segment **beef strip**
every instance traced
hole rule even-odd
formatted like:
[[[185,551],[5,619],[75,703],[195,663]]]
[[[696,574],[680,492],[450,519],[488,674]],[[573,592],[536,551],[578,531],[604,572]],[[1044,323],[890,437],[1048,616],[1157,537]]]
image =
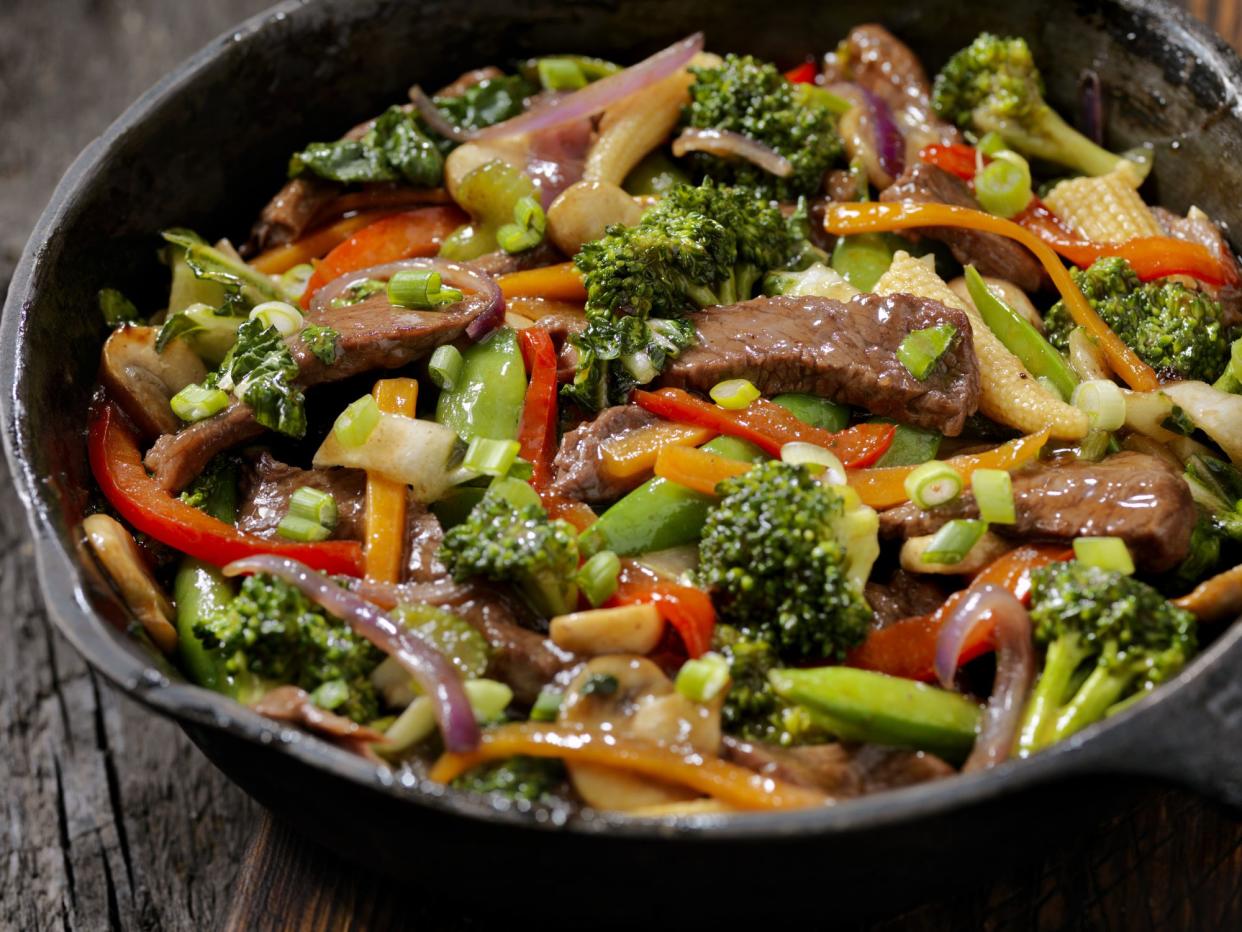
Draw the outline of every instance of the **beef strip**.
[[[996,234],[963,228],[929,227],[920,229],[919,233],[945,243],[959,263],[975,265],[980,274],[1008,280],[1027,292],[1039,291],[1045,279],[1045,274],[1039,262],[1022,245]],[[964,181],[938,167],[921,162],[913,162],[896,182],[880,194],[882,202],[901,202],[945,204],[981,210],[979,203]]]
[[[411,500],[407,506],[406,519],[406,557],[405,580],[416,583],[433,582],[446,576],[446,570],[436,557],[443,539],[443,530],[437,517],[422,504]]]
[[[263,209],[242,251],[244,255],[252,255],[263,250],[287,244],[299,238],[308,228],[320,210],[340,193],[342,188],[339,184],[311,175],[303,175],[288,181]]]
[[[929,615],[942,605],[947,595],[936,580],[923,575],[914,574],[898,569],[883,583],[873,580],[867,581],[865,589],[865,597],[873,612],[873,627],[882,628],[897,621],[916,616]]]
[[[954,775],[956,770],[938,757],[924,752],[871,745],[828,744],[783,748],[763,743],[752,743],[725,736],[722,751],[723,758],[765,776],[778,778],[797,785],[818,789],[834,797],[849,798],[889,789],[893,789]]]
[[[566,434],[553,462],[552,491],[571,500],[593,503],[601,503],[615,500],[647,479],[641,472],[626,480],[602,476],[602,446],[607,442],[654,423],[658,418],[644,410],[632,405],[623,405],[605,409],[593,420],[585,423]]]
[[[332,495],[336,503],[338,519],[331,535],[333,539],[362,540],[365,530],[364,507],[366,475],[362,470],[339,468],[305,470],[280,462],[266,452],[261,452],[249,462],[242,481],[242,499],[237,525],[242,531],[264,537],[276,536],[278,525],[288,512],[291,497],[300,487],[309,487]]]
[[[1186,482],[1159,458],[1126,450],[1097,463],[1073,461],[1060,465],[1036,464],[1012,474],[1017,522],[1012,525],[992,525],[992,530],[1005,536],[1069,541],[1080,536],[1117,536],[1127,543],[1138,567],[1155,574],[1175,567],[1187,554],[1197,513]],[[952,518],[978,518],[978,509],[972,494],[968,490],[951,503],[926,512],[910,502],[880,513],[880,535],[887,538],[907,538],[931,534]]]
[[[496,277],[530,269],[539,268],[565,261],[563,254],[550,242],[545,241],[533,248],[513,254],[501,250],[461,263],[472,270]]]
[[[979,373],[973,349],[970,321],[962,311],[914,296],[861,294],[847,303],[815,296],[761,298],[690,315],[698,330],[698,343],[669,364],[658,380],[663,385],[707,391],[718,382],[733,378],[748,378],[765,396],[783,392],[807,392],[865,408],[878,415],[956,436],[979,403]],[[897,358],[896,351],[909,332],[948,322],[957,328],[957,337],[927,379],[917,381]]]
[[[337,361],[331,365],[323,364],[296,335],[287,341],[300,369],[297,384],[303,387],[344,379],[366,371],[401,367],[462,336],[468,324],[484,310],[487,301],[471,293],[461,303],[442,311],[415,311],[390,306],[383,291],[358,304],[341,308],[326,308],[306,314],[307,323],[330,326],[339,332]],[[215,454],[259,435],[264,429],[254,421],[249,406],[235,401],[224,412],[186,427],[176,433],[160,436],[143,460],[163,489],[176,492],[197,475]]]

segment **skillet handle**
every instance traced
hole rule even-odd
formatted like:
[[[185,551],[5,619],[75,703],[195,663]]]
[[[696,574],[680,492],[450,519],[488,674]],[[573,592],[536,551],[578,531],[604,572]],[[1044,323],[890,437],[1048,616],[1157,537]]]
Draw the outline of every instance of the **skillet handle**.
[[[1148,708],[1135,707],[1129,728],[1120,722],[1099,737],[1091,769],[1144,775],[1184,785],[1233,808],[1242,810],[1242,629],[1226,634],[1185,673],[1180,687],[1164,696],[1157,694]]]

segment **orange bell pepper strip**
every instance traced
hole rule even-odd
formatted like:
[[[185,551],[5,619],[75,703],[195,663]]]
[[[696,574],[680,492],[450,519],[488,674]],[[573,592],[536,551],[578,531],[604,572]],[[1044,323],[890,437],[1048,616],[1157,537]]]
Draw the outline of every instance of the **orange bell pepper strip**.
[[[825,804],[829,799],[816,790],[797,786],[700,752],[678,750],[652,742],[608,732],[586,730],[573,726],[521,721],[484,730],[477,748],[471,752],[442,754],[427,775],[433,781],[446,784],[479,764],[520,755],[563,759],[570,762],[608,767],[667,783],[687,787],[744,810],[786,810],[808,808]]]
[[[981,230],[1014,239],[1029,249],[1043,265],[1063,298],[1073,320],[1095,338],[1115,372],[1135,391],[1154,391],[1160,386],[1154,370],[1139,358],[1098,315],[1083,295],[1054,251],[1037,236],[1014,222],[973,209],[941,204],[889,203],[837,203],[826,205],[824,221],[824,230],[839,235],[867,232],[883,232],[922,227],[955,227]]]
[[[918,616],[901,620],[870,633],[865,642],[847,654],[847,665],[920,681],[935,680],[934,664],[938,637],[943,623],[960,601],[972,591],[986,584],[1001,586],[1025,604],[1029,600],[1032,572],[1041,566],[1073,558],[1073,551],[1058,544],[1032,544],[1020,546],[1001,556],[978,573],[967,588],[955,593],[931,616]],[[959,653],[959,663],[965,663],[993,649],[991,626],[985,623],[975,627]]]
[[[532,327],[520,331],[519,344],[530,380],[519,425],[518,437],[521,457],[531,463],[533,470],[532,483],[536,489],[546,488],[552,479],[552,461],[555,451],[557,428],[557,355],[550,333],[542,328]]]
[[[400,581],[402,560],[404,556],[407,501],[407,485],[368,471],[365,498],[365,547],[366,577],[379,582],[396,583]],[[418,393],[418,381],[408,378],[394,378],[376,381],[371,392],[381,412],[414,417]]]
[[[623,562],[616,593],[605,604],[609,606],[621,606],[635,604],[653,604],[667,623],[672,626],[682,640],[689,657],[696,658],[709,651],[716,622],[716,613],[708,593],[700,589],[675,583],[627,560]]]
[[[608,478],[625,480],[651,471],[661,450],[668,446],[696,447],[714,438],[718,432],[706,427],[660,421],[605,441],[600,447],[602,474]]]
[[[323,227],[293,242],[267,250],[255,257],[249,264],[264,274],[273,275],[282,274],[297,265],[310,262],[323,256],[357,231],[373,223],[392,212],[379,210],[355,214]]]
[[[409,258],[435,255],[442,240],[468,219],[464,213],[454,206],[435,206],[392,214],[365,226],[329,252],[316,266],[302,299],[302,307],[309,307],[311,298],[318,289],[344,274],[370,267]]]
[[[1010,471],[1020,468],[1036,459],[1049,437],[1049,428],[1039,433],[1018,438],[983,453],[966,455],[950,458],[946,462],[958,472],[967,483],[976,469],[1002,469]],[[858,493],[864,503],[874,508],[882,509],[900,504],[909,498],[904,486],[906,477],[918,467],[912,466],[875,468],[848,472],[848,482]]]
[[[678,484],[702,494],[716,496],[716,486],[723,480],[747,472],[752,464],[730,459],[711,452],[693,447],[671,445],[659,449],[654,466],[654,472],[656,476]]]
[[[233,526],[208,515],[162,489],[145,471],[137,436],[114,403],[105,399],[94,403],[89,416],[88,456],[92,472],[103,494],[121,516],[135,529],[191,556],[217,566],[258,554],[274,554],[292,558],[325,573],[358,576],[362,573],[362,550],[358,543],[350,541],[330,541],[303,543],[264,538],[240,532]]]
[[[781,447],[786,443],[800,441],[816,444],[835,454],[846,467],[864,467],[878,460],[892,443],[897,428],[890,424],[862,424],[834,433],[807,424],[779,405],[762,398],[739,410],[727,410],[676,388],[666,388],[653,392],[634,390],[630,401],[669,421],[698,425],[754,443],[772,456],[779,456]]]
[[[587,292],[580,273],[572,261],[507,274],[496,279],[505,298],[518,297],[534,297],[555,300],[583,302],[587,300]]]

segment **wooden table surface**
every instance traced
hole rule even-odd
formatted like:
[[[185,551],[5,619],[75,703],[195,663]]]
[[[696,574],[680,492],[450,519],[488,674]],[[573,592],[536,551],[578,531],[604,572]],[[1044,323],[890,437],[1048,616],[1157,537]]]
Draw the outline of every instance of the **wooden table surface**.
[[[102,683],[44,618],[35,584],[24,518],[0,463],[0,735],[0,929],[205,929],[461,927],[461,919],[437,919],[416,904],[432,900],[382,880],[294,837],[212,767],[173,724],[149,714]],[[0,10],[0,291],[5,287],[29,230],[72,157],[138,94],[178,61],[239,20],[267,6],[267,0],[4,0]],[[993,876],[980,876],[974,889],[876,922],[871,928],[942,928],[1242,929],[1242,819],[1176,788],[1127,788],[1099,832],[1042,853],[1035,867],[998,864]],[[1242,39],[1238,0],[1186,0],[1186,5],[1237,45]]]

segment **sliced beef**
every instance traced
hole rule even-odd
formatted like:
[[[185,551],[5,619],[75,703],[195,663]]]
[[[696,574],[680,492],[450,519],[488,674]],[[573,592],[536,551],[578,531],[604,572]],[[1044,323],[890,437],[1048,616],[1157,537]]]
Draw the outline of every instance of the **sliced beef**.
[[[1126,541],[1138,567],[1155,574],[1175,567],[1187,554],[1197,513],[1186,482],[1161,460],[1150,455],[1126,451],[1096,463],[1072,461],[1061,465],[1037,464],[1012,474],[1017,522],[1012,525],[992,525],[992,529],[1002,535],[1027,539],[1071,540],[1080,536],[1116,536]],[[891,538],[909,538],[933,533],[951,518],[978,518],[978,508],[969,490],[953,502],[928,512],[909,503],[880,513],[880,536]]]
[[[961,228],[928,227],[920,229],[919,233],[945,243],[959,262],[976,266],[980,274],[1006,279],[1025,291],[1032,292],[1039,290],[1045,280],[1045,274],[1039,262],[1023,247],[1011,240],[996,234]],[[880,200],[886,202],[936,203],[981,210],[979,203],[964,181],[938,167],[915,160],[895,183],[881,193]]]
[[[849,798],[885,790],[898,788],[954,775],[957,771],[941,759],[928,753],[873,745],[826,744],[787,748],[761,743],[753,743],[725,737],[722,755],[725,759],[763,775],[823,791],[832,797]]]
[[[539,268],[565,261],[563,254],[550,242],[546,241],[533,248],[514,254],[502,250],[484,255],[476,259],[461,263],[472,270],[496,277],[530,269]]]
[[[456,613],[479,631],[494,649],[487,675],[510,684],[519,702],[533,702],[544,684],[580,663],[580,658],[557,647],[550,639],[522,624],[531,621],[522,607],[493,588],[480,583],[456,583],[446,575],[433,581],[393,585],[358,579],[354,584],[360,594],[387,609],[398,603],[424,602]]]
[[[251,232],[251,238],[242,252],[249,255],[294,241],[306,231],[322,208],[336,197],[342,189],[339,184],[310,175],[304,175],[288,181],[264,208]]]
[[[604,444],[655,422],[657,417],[634,405],[620,405],[603,410],[594,420],[585,423],[566,434],[553,463],[553,491],[571,500],[595,503],[611,502],[643,482],[647,476],[639,474],[626,480],[607,477],[602,474],[602,448]]]
[[[808,392],[843,403],[865,407],[873,413],[954,436],[979,405],[979,376],[968,319],[962,311],[906,294],[885,295],[863,294],[846,303],[816,296],[762,298],[692,314],[698,333],[697,343],[669,365],[659,379],[660,384],[706,391],[722,380],[746,377],[766,395],[782,392]],[[944,323],[957,327],[957,338],[925,381],[916,380],[895,355],[907,333]]]
[[[443,538],[443,530],[438,519],[422,504],[412,500],[407,504],[406,521],[406,560],[405,581],[417,583],[432,582],[445,576],[446,570],[436,557]]]
[[[443,311],[415,311],[390,306],[383,291],[356,305],[309,312],[306,321],[335,328],[339,334],[337,361],[329,366],[315,357],[298,337],[289,338],[289,345],[300,370],[298,384],[304,387],[344,379],[369,370],[399,368],[462,336],[468,324],[485,308],[485,301],[477,295],[469,295],[460,304]],[[160,436],[143,460],[163,489],[177,491],[197,475],[215,454],[259,435],[263,429],[254,421],[250,407],[237,401],[220,414],[188,426],[176,433]]]
[[[339,468],[305,470],[278,461],[265,451],[251,460],[243,476],[241,505],[237,525],[240,530],[265,537],[276,536],[278,525],[288,512],[290,499],[299,488],[309,487],[332,495],[337,505],[338,520],[331,536],[335,539],[362,540],[365,532],[365,471]]]
[[[942,605],[947,595],[936,580],[923,575],[912,574],[900,569],[894,572],[887,582],[868,581],[865,588],[865,597],[873,612],[873,627],[880,628],[906,618],[931,614]]]

